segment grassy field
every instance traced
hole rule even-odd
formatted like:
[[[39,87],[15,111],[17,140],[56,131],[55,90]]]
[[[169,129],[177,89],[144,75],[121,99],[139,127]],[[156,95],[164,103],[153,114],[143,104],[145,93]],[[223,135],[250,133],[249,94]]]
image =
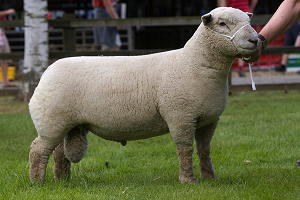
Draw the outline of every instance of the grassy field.
[[[285,95],[281,92],[255,93],[236,94],[229,99],[228,105],[221,119],[212,143],[212,158],[217,178],[213,180],[200,180],[199,184],[191,185],[178,183],[178,162],[174,145],[171,140],[169,134],[151,139],[131,142],[124,147],[117,143],[108,141],[89,134],[89,147],[87,155],[81,162],[72,166],[72,176],[70,180],[58,182],[53,180],[52,166],[53,162],[52,157],[49,162],[45,184],[31,185],[28,178],[28,156],[29,146],[36,134],[25,104],[8,97],[0,98],[0,199],[60,199],[126,199],[130,200],[155,199],[199,199],[212,200],[230,199],[234,200],[247,199],[259,200],[280,199],[295,200],[300,198],[300,167],[295,166],[295,161],[300,158],[300,92],[291,92]],[[198,159],[194,153],[194,164],[195,174],[199,177]]]

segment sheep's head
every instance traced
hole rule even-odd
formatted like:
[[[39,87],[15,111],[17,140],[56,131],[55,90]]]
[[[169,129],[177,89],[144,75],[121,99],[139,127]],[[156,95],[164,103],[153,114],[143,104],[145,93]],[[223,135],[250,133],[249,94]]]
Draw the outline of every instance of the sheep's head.
[[[250,17],[253,15],[250,13],[246,13],[238,9],[231,8],[227,7],[220,7],[213,10],[207,14],[202,16],[202,20],[203,24],[207,30],[211,32],[209,35],[210,36],[209,40],[216,42],[216,47],[220,49],[225,54],[229,56],[240,57],[246,57],[256,51],[257,47],[258,36],[256,31],[250,26]]]

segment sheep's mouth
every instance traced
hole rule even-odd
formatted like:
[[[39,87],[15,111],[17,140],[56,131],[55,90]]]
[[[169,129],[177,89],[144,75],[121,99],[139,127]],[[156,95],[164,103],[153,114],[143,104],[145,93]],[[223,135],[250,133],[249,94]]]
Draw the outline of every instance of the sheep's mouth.
[[[242,49],[249,50],[255,50],[256,48],[256,46],[252,47],[242,47]]]
[[[257,49],[256,47],[241,47],[239,48],[243,50],[243,52],[248,53],[250,54],[255,52]]]
[[[244,48],[240,47],[238,51],[239,52],[237,56],[238,57],[246,57],[250,56],[256,52],[257,50],[257,48]]]
[[[240,46],[238,47],[244,51],[253,51],[257,50],[257,45],[252,43],[247,43],[245,44],[238,45]]]

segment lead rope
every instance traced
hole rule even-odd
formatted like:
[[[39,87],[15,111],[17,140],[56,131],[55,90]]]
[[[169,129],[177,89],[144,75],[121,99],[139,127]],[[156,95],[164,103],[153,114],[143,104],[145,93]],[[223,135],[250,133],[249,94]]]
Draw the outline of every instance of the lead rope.
[[[253,78],[252,71],[252,67],[250,63],[248,63],[249,70],[250,74],[251,82],[252,90],[255,91],[256,89],[255,83]]]
[[[230,42],[231,40],[234,44],[233,38],[234,39],[238,32],[242,31],[240,30],[247,26],[252,26],[249,24],[245,24],[247,25],[244,25],[237,30],[232,36],[224,34],[218,33],[218,32],[211,29],[207,27],[206,28],[211,31],[218,34],[230,39]],[[250,63],[248,63],[248,64],[250,75],[252,90],[255,91],[256,89],[255,83],[253,78],[252,71],[252,67]]]

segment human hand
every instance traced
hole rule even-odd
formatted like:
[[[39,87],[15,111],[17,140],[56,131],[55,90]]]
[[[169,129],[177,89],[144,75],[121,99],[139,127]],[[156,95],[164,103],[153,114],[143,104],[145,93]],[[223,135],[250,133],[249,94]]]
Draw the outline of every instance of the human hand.
[[[13,9],[9,9],[7,10],[6,11],[7,15],[14,14],[17,12]]]
[[[244,61],[249,63],[257,61],[263,50],[266,46],[268,44],[266,44],[267,42],[263,35],[258,34],[258,38],[257,47],[256,51],[253,53],[248,57],[244,57],[243,59]]]

